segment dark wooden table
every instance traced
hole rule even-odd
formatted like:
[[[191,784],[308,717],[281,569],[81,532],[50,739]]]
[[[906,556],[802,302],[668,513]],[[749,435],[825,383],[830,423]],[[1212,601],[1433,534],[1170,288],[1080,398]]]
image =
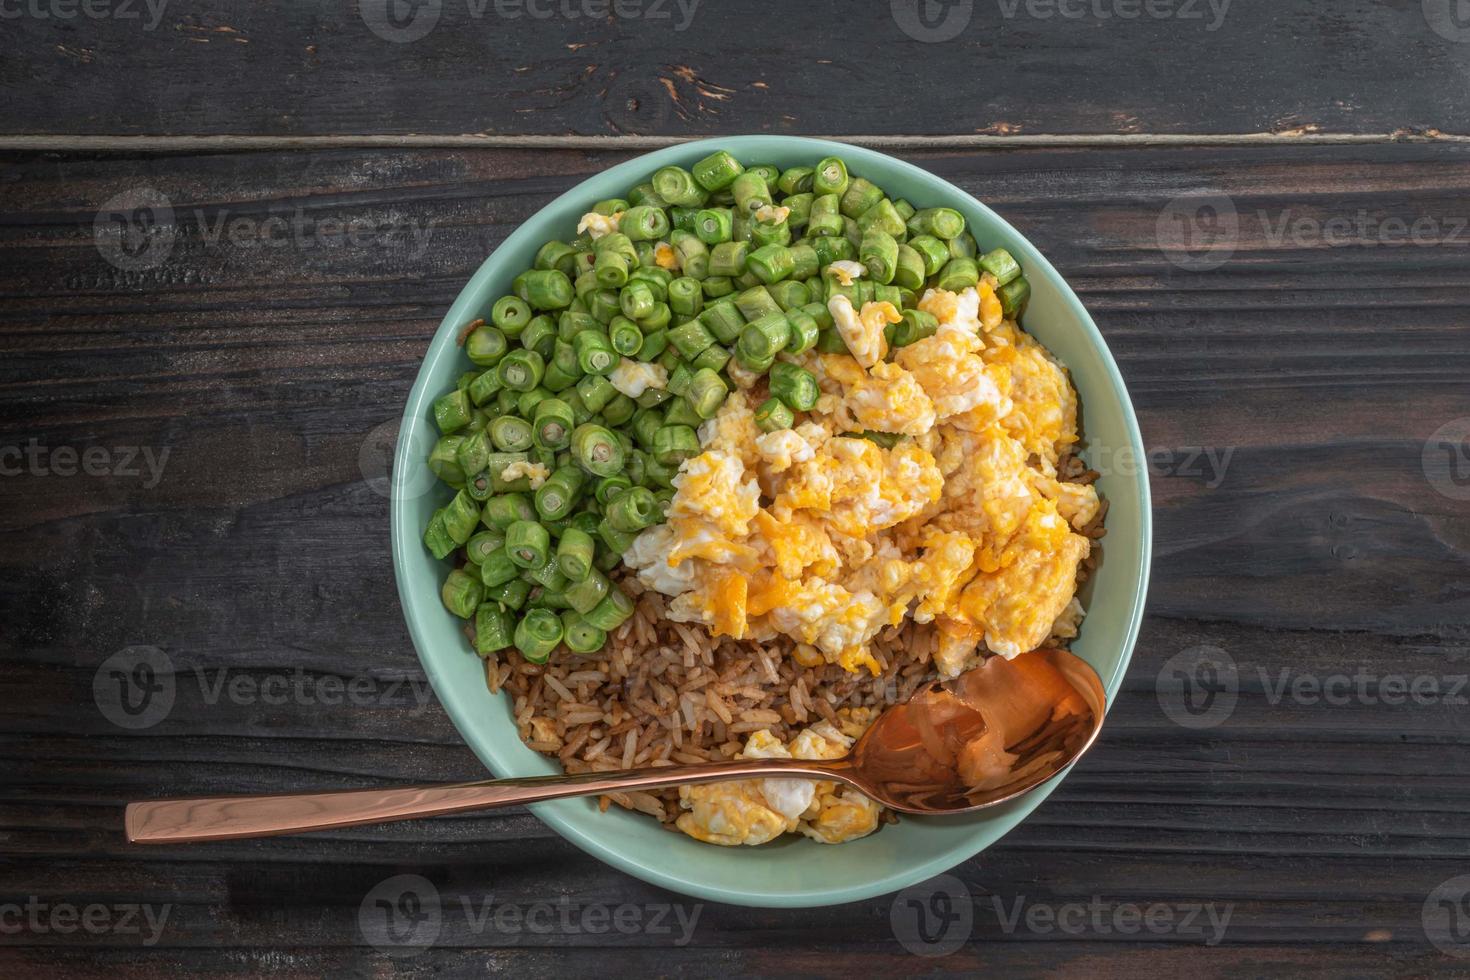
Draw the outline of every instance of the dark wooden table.
[[[755,974],[1446,975],[1470,972],[1470,654],[1470,99],[1470,29],[1447,0],[1276,0],[805,4],[568,0],[232,4],[31,1],[2,8],[0,136],[0,635],[5,709],[0,716],[0,967],[6,975],[338,974],[689,975]],[[380,478],[403,402],[431,333],[465,278],[520,220],[600,167],[678,138],[759,131],[850,136],[924,165],[988,202],[1050,256],[1094,314],[1126,376],[1151,454],[1157,534],[1149,615],[1101,744],[1022,828],[927,889],[834,908],[783,912],[698,904],[609,870],[521,811],[271,840],[139,851],[121,841],[121,805],[148,795],[278,791],[476,777],[482,772],[426,686],[396,603]],[[376,900],[401,898],[402,874],[440,918],[428,949],[393,946]],[[119,694],[173,684],[167,708],[130,713]]]

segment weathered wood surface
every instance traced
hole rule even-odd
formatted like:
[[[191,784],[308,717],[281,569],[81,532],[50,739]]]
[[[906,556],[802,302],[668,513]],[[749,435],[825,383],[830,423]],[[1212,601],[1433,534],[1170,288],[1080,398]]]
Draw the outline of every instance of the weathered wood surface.
[[[763,131],[805,134],[932,135],[1347,133],[1470,134],[1470,103],[1463,97],[1470,61],[1470,27],[1452,0],[1347,0],[1326,4],[1311,0],[889,0],[795,3],[777,0],[381,0],[234,3],[224,0],[15,0],[0,12],[6,35],[0,137],[21,134],[318,136],[351,134],[684,136]]]
[[[1456,680],[1470,671],[1470,511],[1427,441],[1443,424],[1470,416],[1469,149],[1399,144],[1372,148],[1069,150],[907,154],[990,203],[1048,254],[1090,307],[1123,369],[1156,460],[1154,580],[1143,638],[1100,745],[1055,795],[1008,839],[953,872],[975,899],[971,940],[947,959],[916,960],[894,939],[889,897],[821,911],[766,911],[703,905],[692,936],[478,930],[459,904],[692,905],[589,859],[523,811],[261,841],[137,852],[121,843],[121,804],[146,795],[270,791],[474,777],[477,764],[431,696],[400,620],[387,546],[387,501],[363,478],[382,471],[381,426],[396,420],[429,337],[464,279],[510,230],[558,192],[626,154],[528,151],[309,152],[127,158],[5,156],[0,228],[0,451],[34,446],[39,470],[0,477],[0,647],[8,705],[0,720],[0,902],[171,906],[156,945],[117,929],[93,935],[21,925],[0,907],[0,968],[17,977],[57,968],[79,975],[458,973],[681,975],[1001,971],[1000,975],[1454,975],[1470,967],[1427,940],[1423,906],[1437,885],[1470,871],[1470,714]],[[93,679],[105,658],[133,644],[163,649],[177,673],[177,700],[166,720],[138,732],[115,726],[94,703]],[[1204,643],[1225,650],[1240,668],[1239,703],[1221,725],[1191,730],[1169,720],[1154,687],[1173,655]],[[437,944],[411,959],[367,944],[358,905],[386,877],[419,873],[436,885],[445,911]],[[123,272],[98,251],[93,221],[106,200],[144,186],[168,196],[180,229],[165,262]],[[1006,921],[1018,904],[1057,911],[1073,904],[1230,908],[1222,941],[1176,928],[1127,934],[1091,922],[1075,932]],[[1178,196],[1227,195],[1239,219],[1233,256],[1213,269],[1186,269],[1159,249],[1160,216]],[[372,680],[362,704],[328,705],[213,692],[220,681],[271,686],[296,676],[318,692],[323,678]],[[1366,674],[1368,694],[1333,705],[1289,685]],[[1388,677],[1437,679],[1440,694],[1390,705],[1378,697]],[[332,220],[397,230],[382,242],[333,244]],[[105,450],[107,475],[71,475],[64,448]],[[249,245],[248,230],[301,214],[281,246]],[[1335,216],[1355,222],[1347,243],[1328,245],[1321,229]]]

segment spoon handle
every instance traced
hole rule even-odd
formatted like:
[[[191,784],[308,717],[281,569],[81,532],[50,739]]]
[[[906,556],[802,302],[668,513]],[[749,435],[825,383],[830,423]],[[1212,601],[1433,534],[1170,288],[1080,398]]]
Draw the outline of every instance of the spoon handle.
[[[793,776],[849,781],[847,760],[816,762],[779,759],[753,759],[690,765],[402,787],[302,794],[214,797],[137,802],[126,806],[125,831],[131,843],[180,843],[271,836],[526,804],[569,797],[660,788],[749,777]]]

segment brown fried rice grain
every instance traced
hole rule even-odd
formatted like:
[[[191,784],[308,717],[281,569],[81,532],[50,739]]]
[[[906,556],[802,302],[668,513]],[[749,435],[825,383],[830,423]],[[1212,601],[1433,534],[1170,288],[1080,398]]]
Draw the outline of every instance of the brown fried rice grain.
[[[559,646],[546,664],[529,664],[512,648],[486,658],[486,682],[492,694],[506,689],[520,737],[530,748],[558,758],[569,773],[658,765],[691,764],[731,758],[742,749],[746,734],[765,728],[785,743],[818,718],[837,724],[842,708],[883,708],[903,701],[936,675],[931,664],[935,627],[907,620],[899,627],[882,630],[871,648],[882,669],[878,675],[845,673],[838,665],[803,668],[792,657],[793,642],[784,636],[768,643],[711,637],[701,629],[665,619],[664,598],[628,574],[619,584],[636,602],[634,615],[610,635],[607,645],[594,655],[578,656]],[[599,800],[603,811],[611,804],[653,816],[670,829],[680,811],[676,789],[609,794]],[[1059,479],[1087,485],[1099,477],[1078,458],[1070,455],[1058,465]],[[1108,502],[1103,500],[1095,519],[1080,532],[1095,541],[1103,537]],[[1079,587],[1096,567],[1100,546],[1096,544],[1078,572]]]

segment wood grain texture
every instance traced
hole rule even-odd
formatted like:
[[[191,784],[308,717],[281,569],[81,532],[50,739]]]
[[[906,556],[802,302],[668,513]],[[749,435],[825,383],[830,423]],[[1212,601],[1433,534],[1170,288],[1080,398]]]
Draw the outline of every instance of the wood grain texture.
[[[704,904],[688,945],[674,933],[598,934],[481,928],[483,906],[653,906],[690,903],[604,867],[522,811],[141,853],[121,843],[121,804],[145,796],[301,790],[476,777],[479,768],[424,684],[400,618],[388,555],[387,502],[371,485],[428,339],[462,282],[516,224],[568,187],[626,154],[528,151],[299,152],[153,157],[6,156],[0,207],[0,451],[30,448],[44,472],[0,477],[0,645],[9,707],[0,719],[0,902],[170,906],[161,936],[0,928],[0,969],[15,976],[56,968],[78,976],[163,976],[179,972],[418,975],[505,971],[538,978],[596,971],[648,975],[996,972],[1007,975],[1466,975],[1469,964],[1429,944],[1421,910],[1438,884],[1470,871],[1470,709],[1449,691],[1470,669],[1470,509],[1436,490],[1422,459],[1426,441],[1442,424],[1470,415],[1470,234],[1465,233],[1470,150],[1403,144],[1352,149],[1064,150],[908,154],[998,209],[1049,256],[1091,309],[1123,370],[1155,458],[1156,560],[1144,634],[1099,746],[1025,825],[953,874],[974,898],[971,940],[947,959],[916,960],[894,938],[888,897],[820,911],[765,911]],[[95,705],[93,679],[106,657],[135,644],[162,649],[177,681],[173,711],[147,730],[122,730]],[[1223,724],[1195,731],[1169,720],[1154,685],[1173,655],[1204,643],[1226,651],[1240,670],[1239,701]],[[93,226],[104,201],[144,186],[168,196],[179,230],[163,263],[127,272],[104,260]],[[399,873],[430,879],[444,911],[437,944],[413,958],[366,943],[358,908],[378,884]],[[1203,193],[1228,198],[1238,218],[1230,260],[1204,272],[1187,270],[1159,249],[1161,215],[1190,212]],[[1105,916],[1126,904],[1231,910],[1221,942],[1193,932],[1119,933]],[[1007,921],[1014,910],[1099,905],[1106,918],[1073,933]],[[360,677],[357,703],[335,705],[260,696],[287,684],[316,692]],[[1290,685],[1358,674],[1368,694],[1332,704]],[[1439,696],[1392,705],[1381,698],[1387,677],[1436,679]],[[60,447],[105,449],[109,475],[68,475]],[[1363,212],[1374,228],[1341,245],[1313,228]],[[164,461],[157,480],[117,471],[132,446]],[[357,246],[333,241],[354,218],[394,233]],[[247,231],[283,217],[286,245],[251,244]],[[1388,218],[1420,223],[1419,242],[1398,243]]]
[[[86,16],[67,0],[29,0],[6,15],[7,51],[0,78],[10,96],[0,108],[0,134],[128,135],[540,134],[693,136],[740,132],[821,134],[1408,133],[1470,134],[1470,108],[1462,96],[1470,69],[1470,28],[1456,20],[1449,0],[1342,0],[963,0],[788,3],[776,0],[379,0],[237,3],[220,0],[90,0],[105,16]]]

